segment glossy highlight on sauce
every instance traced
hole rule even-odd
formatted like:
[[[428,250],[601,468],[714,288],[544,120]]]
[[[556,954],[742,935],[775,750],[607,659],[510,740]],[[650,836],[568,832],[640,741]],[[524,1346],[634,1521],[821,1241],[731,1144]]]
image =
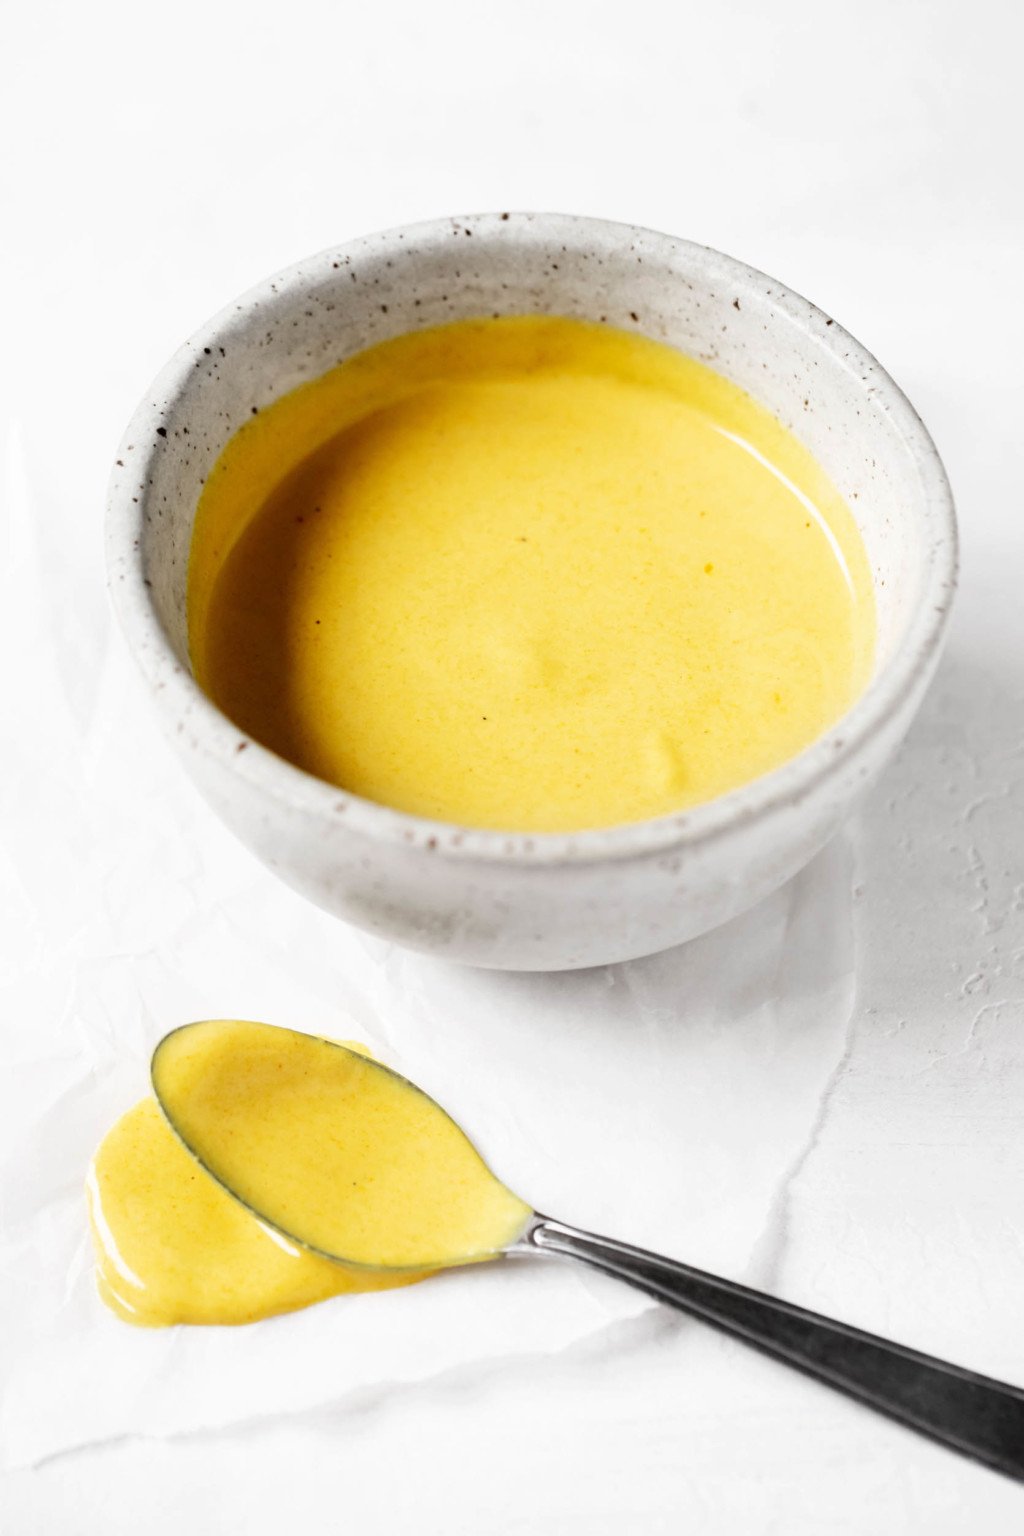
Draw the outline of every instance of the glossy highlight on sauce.
[[[494,1258],[524,1230],[531,1209],[498,1182],[458,1126],[418,1088],[353,1048],[273,1026],[237,1021],[209,1021],[172,1032],[154,1056],[153,1080],[158,1099],[145,1099],[117,1122],[96,1152],[87,1183],[101,1297],[121,1316],[138,1324],[245,1323],[342,1294],[408,1284],[439,1268]]]
[[[537,316],[467,321],[399,337],[368,350],[261,411],[231,439],[203,489],[192,540],[188,600],[190,647],[199,684],[240,728],[299,767],[360,796],[426,817],[478,827],[547,832],[606,826],[668,813],[714,797],[783,763],[835,722],[867,682],[874,642],[874,606],[866,554],[850,511],[808,451],[777,420],[724,377],[662,344],[601,325]]]

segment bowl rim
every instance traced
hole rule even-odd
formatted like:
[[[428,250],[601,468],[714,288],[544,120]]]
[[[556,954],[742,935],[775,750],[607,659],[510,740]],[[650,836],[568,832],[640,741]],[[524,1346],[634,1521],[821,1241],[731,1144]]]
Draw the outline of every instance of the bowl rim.
[[[572,214],[497,212],[427,220],[363,236],[323,250],[270,275],[224,307],[174,352],[135,410],[122,439],[110,483],[106,523],[107,578],[112,604],[128,645],[149,686],[178,722],[178,736],[248,787],[298,812],[377,842],[429,850],[462,861],[510,865],[589,864],[702,847],[791,808],[842,773],[911,698],[939,654],[956,586],[959,544],[952,491],[936,446],[913,405],[873,355],[836,321],[804,297],[759,270],[711,247],[628,223]],[[930,529],[930,549],[923,560],[921,589],[901,643],[846,712],[817,739],[778,767],[705,803],[650,819],[572,832],[529,832],[471,827],[421,817],[370,801],[309,774],[249,737],[208,698],[178,658],[157,612],[145,571],[144,542],[147,470],[164,443],[157,430],[168,407],[184,395],[206,348],[217,348],[258,310],[282,301],[312,278],[325,278],[342,262],[405,254],[436,241],[449,242],[453,230],[516,240],[557,237],[564,244],[620,246],[626,240],[668,263],[681,259],[742,292],[766,295],[830,360],[857,380],[867,404],[889,417],[913,463],[921,486],[923,516]]]

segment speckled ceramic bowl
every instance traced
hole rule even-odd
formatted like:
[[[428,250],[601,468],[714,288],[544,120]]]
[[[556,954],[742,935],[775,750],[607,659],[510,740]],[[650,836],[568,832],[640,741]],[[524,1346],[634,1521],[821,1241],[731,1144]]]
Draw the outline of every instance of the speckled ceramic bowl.
[[[204,796],[229,826],[281,878],[338,917],[403,944],[482,966],[537,969],[577,968],[657,951],[706,931],[762,898],[812,858],[892,753],[917,709],[937,661],[955,580],[957,536],[950,488],[934,446],[912,407],[874,359],[829,317],[773,280],[715,251],[646,230],[576,217],[502,213],[434,222],[371,236],[311,258],[267,281],[221,313],[175,355],[138,408],[121,447],[111,486],[108,531],[109,574],[115,608],[171,738]],[[502,834],[421,820],[354,797],[297,769],[246,737],[202,694],[191,676],[186,639],[186,569],[194,511],[204,478],[230,435],[258,408],[368,345],[406,331],[464,317],[525,312],[579,316],[646,333],[710,364],[769,407],[816,455],[853,508],[869,553],[878,609],[878,653],[870,687],[836,726],[780,769],[701,807],[647,822],[570,835]]]

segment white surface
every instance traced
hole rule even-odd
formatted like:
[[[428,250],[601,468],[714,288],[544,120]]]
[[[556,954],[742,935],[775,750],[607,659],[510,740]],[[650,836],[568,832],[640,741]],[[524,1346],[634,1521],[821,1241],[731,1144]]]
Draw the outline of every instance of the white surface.
[[[140,1085],[140,1043],[183,1015],[246,1010],[318,1025],[351,1017],[455,1108],[481,1115],[492,1153],[595,1206],[563,1212],[746,1274],[800,1301],[1024,1383],[1024,1220],[1024,670],[1022,652],[1021,382],[1020,19],[1011,5],[890,4],[520,8],[502,18],[468,4],[343,13],[339,6],[24,7],[6,56],[4,208],[18,235],[8,263],[4,513],[11,526],[5,632],[3,1046],[0,1106],[10,1232],[41,1206],[72,1213],[77,1177],[67,1160]],[[510,205],[559,207],[645,222],[721,246],[802,289],[872,346],[922,410],[945,455],[962,511],[964,580],[947,663],[904,752],[853,826],[857,1002],[843,1021],[844,847],[833,848],[783,910],[829,934],[823,947],[779,931],[780,909],[626,977],[479,981],[347,940],[272,881],[214,825],[157,744],[105,612],[98,533],[106,469],[133,403],[174,343],[224,299],[275,266],[351,233],[437,212]],[[471,1360],[417,1384],[346,1391],[343,1354],[330,1399],[287,1418],[177,1438],[112,1440],[8,1472],[0,1494],[2,1533],[272,1530],[297,1516],[374,1531],[503,1532],[932,1532],[1020,1530],[1023,1492],[656,1308],[623,1319],[608,1288],[553,1275],[538,1288],[575,1286],[602,1326],[574,1344],[527,1358]],[[564,1089],[564,1119],[581,1133],[580,1167],[608,1154],[594,1139],[595,1073],[621,1062],[605,1124],[639,1161],[663,1144],[685,1206],[664,1211],[562,1169],[522,1097],[498,1093],[504,1069],[527,1082],[526,1042]],[[45,1297],[26,1262],[5,1271],[9,1337],[27,1345]],[[824,974],[793,973],[785,956],[822,953]],[[819,1022],[806,1012],[808,980],[829,1001]],[[48,1102],[60,1135],[28,1133]],[[80,1076],[101,1050],[110,1075]],[[707,1011],[727,981],[720,1029]],[[86,1275],[67,1291],[84,1306]],[[318,962],[294,974],[296,950]]]

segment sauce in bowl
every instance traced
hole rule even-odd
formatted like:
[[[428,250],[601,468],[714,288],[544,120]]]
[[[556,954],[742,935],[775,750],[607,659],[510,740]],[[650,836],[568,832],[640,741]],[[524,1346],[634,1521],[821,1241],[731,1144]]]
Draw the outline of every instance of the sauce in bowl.
[[[466,321],[402,336],[358,355],[255,415],[229,442],[205,485],[193,532],[188,602],[191,655],[199,684],[239,727],[286,759],[343,789],[406,812],[475,827],[544,832],[571,831],[643,820],[706,801],[774,768],[809,744],[841,715],[867,682],[874,647],[874,604],[867,558],[851,513],[814,459],[773,416],[717,373],[659,342],[580,320],[528,317]]]

